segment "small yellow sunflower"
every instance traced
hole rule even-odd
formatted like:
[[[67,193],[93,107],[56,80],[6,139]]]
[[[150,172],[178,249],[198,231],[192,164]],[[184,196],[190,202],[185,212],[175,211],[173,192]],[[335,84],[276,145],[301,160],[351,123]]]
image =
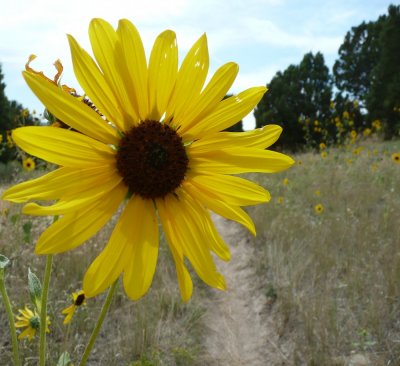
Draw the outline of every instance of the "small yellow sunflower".
[[[22,162],[23,169],[28,172],[34,170],[36,166],[35,163],[35,161],[31,158],[24,158]]]
[[[328,155],[326,151],[322,151],[320,154],[320,155],[323,159],[327,158]]]
[[[157,220],[161,221],[175,264],[180,289],[185,302],[191,297],[193,285],[186,264],[190,263],[201,279],[210,286],[223,290],[226,286],[224,278],[217,270],[211,251],[224,260],[230,259],[229,249],[214,227],[209,210],[242,224],[255,235],[254,223],[241,207],[270,201],[269,191],[236,175],[247,172],[273,173],[287,169],[295,162],[286,155],[266,149],[278,139],[282,129],[276,125],[239,133],[221,132],[246,116],[258,103],[266,91],[264,86],[250,88],[236,95],[224,99],[237,75],[238,66],[232,61],[220,67],[205,86],[210,61],[206,35],[202,35],[189,51],[179,68],[177,43],[174,31],[163,31],[156,40],[147,63],[143,45],[138,32],[132,23],[124,19],[119,21],[117,30],[104,20],[95,19],[90,23],[89,34],[95,60],[72,37],[68,35],[75,74],[85,94],[96,107],[92,108],[47,78],[29,68],[23,74],[27,83],[53,116],[77,131],[39,126],[17,128],[13,134],[14,141],[29,154],[58,165],[58,169],[41,177],[10,188],[4,194],[4,199],[16,202],[35,200],[56,200],[55,205],[43,206],[31,202],[24,207],[23,213],[34,215],[59,215],[60,219],[54,223],[40,236],[36,248],[36,254],[60,253],[76,248],[100,230],[123,205],[123,210],[107,244],[87,270],[83,282],[84,295],[89,298],[101,293],[123,274],[123,285],[128,296],[135,301],[143,296],[150,287],[157,262],[159,239]]]
[[[277,196],[277,200],[278,204],[283,204],[284,202],[284,197],[283,196],[279,196],[278,198]]]
[[[397,153],[393,153],[391,156],[391,158],[396,164],[400,164],[400,154],[399,152],[395,152]]]
[[[23,332],[19,334],[18,339],[28,338],[31,341],[36,334],[36,333],[40,328],[40,317],[34,309],[34,311],[30,310],[26,305],[24,309],[20,309],[18,310],[21,315],[16,315],[17,322],[16,320],[15,326],[18,328],[27,328]],[[47,316],[46,332],[50,332],[48,327],[50,324],[50,320]]]
[[[314,193],[316,196],[320,196],[321,194],[320,190],[315,190]]]
[[[84,305],[86,304],[84,291],[80,289],[80,291],[72,293],[72,304],[66,308],[62,310],[62,314],[66,315],[66,316],[63,322],[64,325],[68,324],[71,321],[74,314],[76,310],[79,306]]]
[[[372,132],[373,131],[369,128],[365,128],[367,129],[364,129],[363,134],[365,137],[370,136]]]
[[[319,149],[322,150],[324,150],[326,148],[326,144],[323,142],[322,141],[319,145]]]
[[[289,183],[289,179],[288,178],[284,178],[282,182],[284,186],[285,185],[288,185]]]
[[[321,214],[324,210],[324,208],[322,204],[318,204],[314,206],[314,212],[317,214]]]

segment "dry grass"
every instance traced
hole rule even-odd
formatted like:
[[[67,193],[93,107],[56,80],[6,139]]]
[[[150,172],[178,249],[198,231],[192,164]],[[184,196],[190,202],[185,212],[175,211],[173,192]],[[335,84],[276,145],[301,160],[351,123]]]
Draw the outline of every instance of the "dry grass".
[[[266,310],[276,314],[276,324],[283,345],[290,345],[288,358],[293,365],[337,366],[346,364],[346,357],[353,352],[365,355],[373,365],[400,365],[400,239],[400,167],[390,160],[390,152],[400,150],[400,142],[388,144],[369,143],[357,156],[350,151],[331,149],[324,160],[319,154],[306,153],[294,158],[302,162],[285,173],[252,177],[270,190],[274,198],[269,204],[251,208],[250,213],[255,220],[258,231],[256,256],[253,260],[260,278],[264,278],[264,294],[269,299]],[[174,267],[163,237],[155,281],[147,297],[135,303],[127,299],[122,289],[118,290],[89,364],[94,365],[153,366],[164,365],[211,365],[205,346],[206,327],[203,320],[205,311],[203,296],[210,297],[210,292],[196,279],[194,296],[188,304],[183,304],[180,298]],[[68,330],[62,324],[63,318],[60,311],[69,304],[69,293],[79,289],[85,270],[107,241],[113,222],[107,228],[76,250],[55,257],[50,293],[49,314],[52,320],[51,331],[48,337],[51,365],[65,349],[70,353],[76,365],[101,306],[104,295],[92,300],[79,312]],[[0,252],[12,260],[12,267],[7,270],[7,286],[15,311],[30,302],[26,284],[28,267],[41,277],[43,273],[44,258],[34,256],[33,247],[38,236],[50,222],[50,218],[36,218],[20,215],[20,207],[12,205],[8,216],[0,217]],[[11,348],[3,305],[0,303],[0,365],[9,364]],[[24,341],[21,348],[26,365],[37,365],[37,343]],[[322,204],[325,210],[319,215],[313,210],[316,204]],[[28,176],[19,174],[15,177],[25,180]],[[288,178],[288,185],[283,184],[284,178]]]
[[[348,151],[332,149],[324,160],[319,154],[306,153],[295,157],[298,162],[292,169],[279,175],[255,177],[272,192],[273,198],[270,204],[253,208],[250,212],[255,219],[258,232],[259,255],[255,262],[259,269],[260,275],[265,277],[265,290],[280,318],[279,329],[283,339],[290,337],[295,345],[292,354],[292,360],[295,365],[344,365],[346,356],[354,352],[363,354],[369,358],[373,365],[398,365],[400,361],[400,187],[400,166],[395,164],[390,157],[391,152],[400,150],[399,142],[383,144],[371,143],[355,156],[351,147]],[[313,210],[316,204],[322,204],[325,210],[319,215]],[[283,179],[288,177],[289,183],[284,186]]]

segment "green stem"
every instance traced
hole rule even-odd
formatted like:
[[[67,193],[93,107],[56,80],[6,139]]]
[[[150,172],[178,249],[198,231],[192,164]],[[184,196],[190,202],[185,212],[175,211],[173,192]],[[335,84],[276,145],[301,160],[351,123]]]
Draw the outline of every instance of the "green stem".
[[[118,278],[112,285],[109,290],[106,298],[97,321],[95,328],[93,330],[88,343],[85,350],[80,363],[79,366],[83,366],[87,364],[86,363],[99,332],[103,323],[105,317],[111,304],[111,301],[115,291],[117,283],[118,283]]]
[[[46,360],[46,339],[47,317],[47,301],[49,285],[52,265],[53,255],[49,254],[46,258],[46,263],[41,300],[40,317],[40,333],[39,356],[39,366],[45,366]]]
[[[0,278],[0,291],[2,296],[6,311],[8,317],[10,330],[12,341],[13,356],[14,362],[14,366],[19,366],[20,364],[19,352],[18,347],[18,343],[16,331],[14,320],[14,316],[9,298],[5,287],[4,278]]]

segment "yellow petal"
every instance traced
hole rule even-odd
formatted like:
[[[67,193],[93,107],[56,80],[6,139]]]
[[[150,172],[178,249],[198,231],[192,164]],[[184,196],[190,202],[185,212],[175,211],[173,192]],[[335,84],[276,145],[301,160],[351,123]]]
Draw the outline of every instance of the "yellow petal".
[[[132,224],[138,217],[132,217],[132,206],[134,206],[131,199],[125,208],[114,229],[108,243],[101,253],[90,266],[85,275],[83,282],[83,289],[85,296],[89,298],[95,296],[103,291],[114,282],[133,259],[132,254],[132,246],[136,244],[132,239]]]
[[[150,110],[149,119],[156,120],[160,120],[164,113],[171,95],[174,88],[177,74],[178,62],[178,52],[175,33],[173,31],[167,30],[162,33],[157,37],[150,56],[149,65],[148,81],[149,101],[149,106]]]
[[[62,198],[71,197],[76,194],[103,181],[115,173],[115,168],[108,166],[101,167],[95,167],[84,169],[77,169],[62,167],[41,177],[12,186],[3,193],[3,199],[18,203],[25,202],[29,200],[50,200]]]
[[[132,300],[136,300],[142,297],[148,290],[151,284],[154,274],[156,266],[158,253],[158,226],[156,214],[153,202],[150,200],[144,200],[138,196],[134,196],[128,203],[123,216],[120,220],[125,220],[125,223],[121,223],[122,231],[124,227],[126,231],[125,234],[128,246],[130,246],[130,259],[125,269],[123,280],[125,290],[127,294]]]
[[[204,137],[193,142],[191,146],[192,154],[225,149],[236,147],[251,147],[264,149],[270,146],[277,141],[282,131],[281,127],[277,125],[266,125],[265,127],[244,132],[218,132]]]
[[[270,194],[262,187],[254,183],[242,178],[234,176],[217,174],[201,175],[203,174],[191,174],[188,179],[193,184],[203,190],[208,190],[219,197],[220,200],[222,200],[231,205],[238,206],[255,205],[264,202],[268,202],[270,199]]]
[[[206,207],[217,214],[228,219],[235,221],[241,224],[249,230],[251,234],[255,236],[256,232],[254,224],[252,220],[245,211],[240,208],[240,207],[229,205],[223,201],[219,200],[219,197],[212,193],[208,190],[201,190],[200,188],[193,185],[189,182],[185,182],[184,186],[185,190],[187,190],[191,196],[195,197]]]
[[[76,309],[76,306],[73,304],[68,307],[62,310],[62,314],[66,315],[65,320],[64,318],[63,324],[65,325],[71,322],[71,321]]]
[[[228,261],[230,258],[230,252],[228,247],[221,237],[216,229],[214,224],[211,219],[209,212],[205,206],[201,202],[201,200],[198,200],[196,195],[192,195],[190,190],[185,189],[186,185],[183,185],[182,189],[185,191],[186,195],[191,197],[193,206],[196,212],[199,214],[197,219],[200,226],[204,232],[204,235],[213,239],[205,241],[204,245],[205,244],[220,258],[225,261]]]
[[[29,325],[29,320],[21,317],[17,316],[18,321],[15,322],[15,326],[18,328],[25,327]]]
[[[141,38],[137,30],[129,20],[123,19],[119,21],[119,25],[117,31],[120,41],[120,47],[121,57],[124,61],[122,65],[125,67],[124,71],[125,79],[124,77],[125,86],[132,100],[135,104],[135,108],[141,121],[147,119],[149,113],[148,88],[147,84],[148,80],[148,73],[145,53]]]
[[[76,77],[79,83],[87,95],[94,104],[108,120],[112,122],[122,131],[124,130],[125,126],[124,117],[119,105],[119,103],[114,94],[111,87],[106,80],[104,76],[90,55],[85,50],[81,48],[76,40],[70,35],[68,35],[68,39],[71,51],[74,71]]]
[[[239,69],[238,64],[231,62],[220,67],[215,73],[205,88],[198,97],[191,104],[190,108],[186,109],[185,114],[175,122],[181,126],[179,131],[181,136],[186,140],[186,132],[190,127],[194,125],[212,111],[223,99],[227,94],[235,79]]]
[[[233,174],[237,174],[249,172],[255,172],[272,173],[281,171],[290,167],[295,162],[288,156],[277,152],[255,148],[231,148],[221,151],[211,151],[207,153],[199,154],[191,154],[191,150],[187,149],[190,161],[191,167],[195,172],[210,173]]]
[[[22,211],[24,214],[45,216],[56,215],[62,215],[72,213],[84,208],[92,203],[101,199],[107,195],[121,183],[122,179],[123,178],[116,174],[106,178],[100,185],[90,186],[78,193],[77,193],[72,197],[61,197],[60,201],[50,206],[41,206],[35,203],[29,203],[25,205]]]
[[[190,298],[192,294],[193,288],[193,284],[189,272],[185,266],[183,254],[182,249],[179,245],[179,242],[175,235],[174,228],[175,223],[173,217],[170,212],[169,212],[164,199],[160,199],[156,202],[165,235],[175,263],[178,281],[183,301],[187,302]]]
[[[174,121],[171,123],[179,122],[186,111],[191,109],[195,101],[199,96],[204,84],[208,72],[209,62],[209,56],[208,52],[207,39],[204,33],[192,47],[187,54],[179,70],[173,95],[167,106],[166,117],[167,122],[173,115]]]
[[[214,239],[204,230],[204,226],[201,223],[201,212],[197,212],[192,199],[182,189],[179,193],[179,200],[173,195],[165,197],[169,220],[173,222],[172,229],[176,242],[175,246],[181,247],[183,255],[188,258],[196,272],[202,280],[210,286],[223,290],[226,286],[223,276],[217,272],[214,262],[209,250],[209,245],[204,243]]]
[[[124,60],[117,56],[118,54],[116,47],[118,40],[116,32],[109,23],[101,19],[93,19],[90,24],[89,29],[89,35],[94,55],[101,69],[108,84],[111,88],[119,104],[119,107],[124,117],[124,130],[127,130],[138,122],[138,116],[133,107],[134,104],[131,101],[131,97],[125,87],[124,79],[129,78],[129,76],[125,71],[125,67],[122,67]],[[133,65],[129,65],[131,68]]]
[[[28,338],[31,341],[35,335],[36,334],[36,330],[33,328],[29,327],[23,331],[18,337],[18,339]]]
[[[35,254],[54,254],[64,252],[72,249],[80,245],[91,237],[108,222],[118,208],[127,193],[127,189],[122,183],[108,194],[103,200],[99,200],[94,202],[78,212],[72,213],[64,216],[53,224],[40,236],[35,249]]]
[[[244,117],[258,104],[267,89],[264,87],[253,87],[242,92],[235,96],[230,97],[220,102],[218,106],[208,115],[191,127],[186,131],[185,138],[194,139],[216,132],[221,131],[231,126],[242,119]]]
[[[23,127],[13,130],[12,138],[19,147],[29,154],[58,165],[77,168],[82,168],[114,164],[115,156],[115,152],[108,146],[98,141],[79,133],[54,127],[33,126]]]
[[[66,124],[88,136],[107,144],[111,144],[118,145],[119,137],[116,130],[106,123],[100,115],[87,105],[77,98],[64,91],[59,87],[49,82],[41,76],[26,72],[23,73],[24,78],[31,89],[51,113]]]

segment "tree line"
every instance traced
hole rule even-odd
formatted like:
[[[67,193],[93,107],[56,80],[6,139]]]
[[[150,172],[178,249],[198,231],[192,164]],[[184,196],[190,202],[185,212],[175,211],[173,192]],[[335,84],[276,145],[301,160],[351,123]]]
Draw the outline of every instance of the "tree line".
[[[307,146],[316,147],[321,143],[328,144],[341,144],[348,134],[368,134],[376,130],[386,139],[399,137],[400,125],[400,6],[391,5],[388,9],[388,13],[379,17],[376,21],[364,22],[348,31],[338,52],[338,58],[333,65],[333,75],[329,70],[321,53],[306,53],[299,65],[290,65],[284,72],[279,71],[267,85],[269,89],[255,110],[256,127],[261,127],[268,123],[276,123],[282,126],[284,130],[278,147],[294,150]]]

